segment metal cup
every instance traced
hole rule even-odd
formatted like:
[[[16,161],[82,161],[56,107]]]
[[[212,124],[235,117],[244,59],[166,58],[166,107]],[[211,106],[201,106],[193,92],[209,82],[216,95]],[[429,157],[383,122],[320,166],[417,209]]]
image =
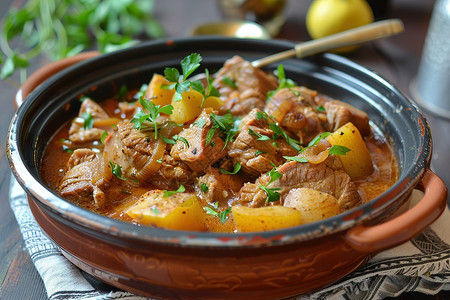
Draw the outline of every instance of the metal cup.
[[[416,102],[426,110],[436,115],[450,119],[450,0],[438,0],[434,6],[429,28],[427,33],[417,76],[416,81],[411,89]]]

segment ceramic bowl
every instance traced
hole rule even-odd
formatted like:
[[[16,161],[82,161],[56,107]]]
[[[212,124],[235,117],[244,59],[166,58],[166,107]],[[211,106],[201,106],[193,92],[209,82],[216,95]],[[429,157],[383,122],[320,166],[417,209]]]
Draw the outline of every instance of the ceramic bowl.
[[[89,54],[84,57],[55,63],[38,71],[18,94],[19,99],[32,90],[18,110],[12,121],[8,137],[7,153],[15,177],[28,194],[31,209],[40,226],[59,246],[63,254],[77,266],[101,280],[119,288],[139,294],[159,298],[190,299],[267,299],[291,297],[326,286],[350,273],[366,262],[374,254],[407,241],[428,227],[446,208],[446,188],[442,181],[429,169],[432,142],[429,128],[425,119],[416,106],[391,84],[376,74],[342,57],[330,53],[301,60],[291,59],[282,62],[288,77],[303,85],[335,98],[344,100],[368,113],[373,123],[391,142],[399,163],[399,180],[391,188],[375,199],[349,211],[323,221],[276,231],[235,234],[177,231],[138,226],[107,218],[72,204],[59,196],[43,184],[39,175],[40,160],[46,145],[57,127],[76,115],[79,104],[75,97],[87,91],[95,99],[100,100],[114,96],[121,84],[137,88],[151,77],[154,72],[162,73],[165,67],[178,67],[181,59],[193,52],[201,53],[203,60],[202,67],[215,71],[230,57],[239,55],[250,61],[274,53],[293,48],[293,43],[287,41],[200,37],[185,39],[154,41],[106,55]],[[424,196],[415,207],[398,215],[398,210],[406,202],[414,188],[424,190]],[[43,81],[58,69],[64,69],[48,79]],[[266,70],[276,69],[276,65],[269,65]],[[83,61],[67,67],[78,60]]]

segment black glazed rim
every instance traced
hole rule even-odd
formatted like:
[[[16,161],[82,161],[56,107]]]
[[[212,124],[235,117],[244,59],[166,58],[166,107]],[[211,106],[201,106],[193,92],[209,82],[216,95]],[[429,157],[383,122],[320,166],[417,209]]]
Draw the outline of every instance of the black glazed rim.
[[[347,212],[319,222],[280,230],[256,233],[242,233],[234,234],[167,230],[129,224],[99,215],[70,203],[40,183],[38,171],[39,158],[49,137],[39,133],[56,132],[56,120],[66,120],[75,115],[76,108],[68,111],[63,110],[64,104],[76,101],[76,97],[91,90],[95,86],[106,86],[103,97],[111,97],[121,83],[140,85],[148,80],[154,72],[162,73],[165,66],[179,67],[180,59],[193,52],[199,52],[203,57],[202,69],[206,67],[213,72],[227,59],[236,54],[250,60],[292,48],[293,42],[274,40],[267,41],[212,37],[200,37],[183,39],[152,41],[138,46],[97,57],[68,68],[49,79],[31,93],[18,110],[12,121],[8,137],[8,156],[13,172],[19,183],[47,214],[87,234],[116,243],[125,240],[133,240],[183,246],[235,247],[283,244],[300,240],[308,240],[345,230],[362,222],[368,221],[382,213],[384,209],[413,188],[418,183],[429,163],[431,155],[431,135],[426,121],[415,105],[391,84],[376,74],[342,57],[330,53],[301,60],[291,59],[282,62],[287,76],[306,86],[337,99],[346,101],[366,111],[379,129],[391,139],[400,165],[400,177],[398,182],[386,192],[369,202]],[[101,96],[92,91],[92,97]],[[266,69],[276,69],[275,64]],[[139,75],[145,79],[138,80]],[[360,215],[356,219],[351,216]]]

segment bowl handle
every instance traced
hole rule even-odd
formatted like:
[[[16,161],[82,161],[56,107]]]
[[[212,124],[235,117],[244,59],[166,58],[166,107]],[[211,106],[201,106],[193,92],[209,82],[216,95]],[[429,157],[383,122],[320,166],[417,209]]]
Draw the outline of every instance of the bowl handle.
[[[376,252],[396,246],[409,240],[418,234],[434,222],[443,212],[447,206],[447,189],[443,181],[434,173],[428,168],[421,181],[424,192],[423,198],[413,207],[402,214],[386,222],[377,225],[371,226],[360,225],[349,230],[344,238],[349,245],[356,250],[362,252]]]
[[[72,65],[99,55],[99,52],[95,51],[89,51],[85,52],[50,63],[44,66],[38,70],[28,77],[17,92],[15,98],[14,104],[16,109],[21,105],[26,97],[38,86],[47,79],[62,70]]]

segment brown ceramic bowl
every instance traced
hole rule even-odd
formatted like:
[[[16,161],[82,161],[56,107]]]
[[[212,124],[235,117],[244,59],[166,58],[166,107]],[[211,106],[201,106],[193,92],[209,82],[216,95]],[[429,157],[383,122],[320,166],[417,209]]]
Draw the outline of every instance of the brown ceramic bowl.
[[[283,62],[287,75],[298,83],[345,101],[368,112],[375,125],[391,140],[399,162],[400,174],[398,182],[383,194],[362,206],[323,221],[277,231],[240,234],[223,234],[166,230],[134,225],[111,219],[73,205],[42,184],[38,171],[43,150],[56,128],[76,115],[79,106],[76,96],[87,91],[92,98],[100,100],[113,96],[118,86],[138,87],[149,79],[154,72],[161,73],[166,66],[178,66],[180,59],[193,52],[203,55],[203,66],[212,71],[217,70],[227,58],[237,54],[251,60],[291,48],[294,44],[284,41],[241,40],[228,38],[202,38],[150,42],[133,48],[105,55],[87,54],[91,58],[67,68],[50,78],[34,89],[36,85],[55,71],[87,57],[74,58],[50,65],[31,78],[18,95],[30,93],[13,118],[8,137],[8,155],[14,175],[28,194],[31,209],[40,226],[60,247],[64,255],[77,266],[105,282],[125,290],[158,298],[189,299],[261,299],[284,298],[308,292],[327,285],[354,271],[376,253],[407,241],[427,227],[442,213],[446,206],[446,186],[429,168],[431,153],[431,136],[426,120],[403,94],[379,76],[340,56],[325,54],[302,60],[291,59]],[[415,207],[399,215],[393,216],[407,200],[414,188],[422,189],[425,195]]]

